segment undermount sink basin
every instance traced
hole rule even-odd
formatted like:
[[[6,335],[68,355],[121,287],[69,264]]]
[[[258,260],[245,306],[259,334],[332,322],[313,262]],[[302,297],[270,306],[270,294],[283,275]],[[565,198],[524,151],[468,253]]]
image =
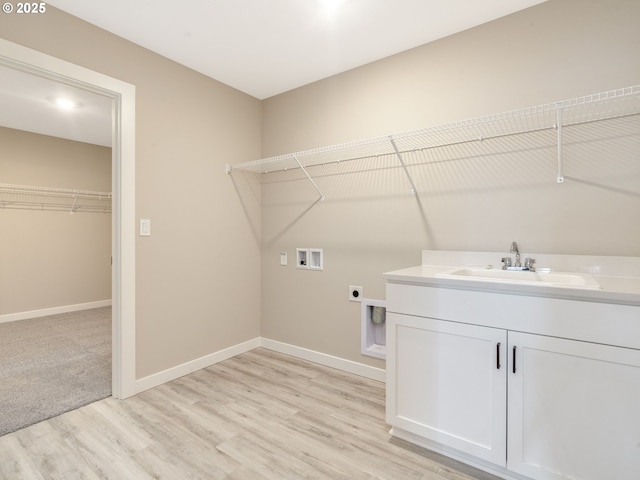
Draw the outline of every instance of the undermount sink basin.
[[[527,271],[477,268],[469,267],[457,267],[434,275],[439,278],[446,278],[492,282],[562,287],[590,289],[600,289],[601,287],[590,274],[584,273],[555,272],[541,271],[537,272]]]

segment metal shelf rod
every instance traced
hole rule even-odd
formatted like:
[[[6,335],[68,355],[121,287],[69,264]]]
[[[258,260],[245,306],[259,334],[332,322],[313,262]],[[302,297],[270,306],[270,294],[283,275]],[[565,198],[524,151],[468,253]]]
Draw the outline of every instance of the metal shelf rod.
[[[320,195],[324,196],[311,177],[309,170],[313,166],[394,155],[399,161],[411,184],[413,193],[418,191],[408,169],[415,164],[405,162],[405,155],[413,153],[515,136],[519,136],[555,129],[557,138],[557,183],[564,183],[563,130],[570,127],[640,115],[640,84],[585,96],[520,109],[427,128],[303,151],[244,162],[226,166],[228,174],[234,169],[266,174],[301,168]]]
[[[465,140],[447,143],[440,143],[436,145],[399,150],[397,151],[402,155],[411,154],[416,152],[429,151],[429,150],[486,141],[491,140],[523,135],[525,133],[533,133],[551,130],[555,130],[555,126],[527,130],[523,132],[518,132],[486,136]],[[306,170],[314,166],[319,166],[327,164],[348,162],[360,160],[364,160],[370,158],[375,158],[387,155],[398,155],[393,151],[383,153],[362,155],[338,160],[333,160],[315,163],[311,165],[306,165]],[[291,168],[285,168],[270,170],[263,174],[280,173],[296,169],[296,166]],[[232,166],[228,165],[230,173]],[[586,123],[594,122],[599,120],[594,120]],[[393,135],[388,137],[392,139]]]
[[[399,150],[400,155],[404,155],[441,148],[445,148],[449,147],[512,137],[536,133],[553,130],[557,130],[557,124],[538,128],[534,128],[516,132],[484,136],[476,138],[446,143],[440,143],[436,145]],[[311,167],[334,163],[339,163],[348,162],[389,155],[398,155],[394,152],[384,152],[386,153],[370,154],[356,156],[338,160],[332,160],[324,162],[320,162],[305,166],[306,171]],[[631,117],[640,115],[640,113],[631,113],[602,119],[584,120],[563,125],[563,129],[578,126]],[[264,174],[279,173],[297,169],[298,167],[275,169],[264,172]],[[233,166],[227,163],[228,173],[233,170]],[[243,169],[242,164],[238,164],[235,168],[239,169]]]
[[[69,189],[50,187],[44,187],[25,185],[0,183],[0,192],[5,193],[28,195],[38,195],[65,198],[73,198],[78,197],[82,198],[105,199],[111,200],[112,196],[112,192],[105,192],[85,190]]]
[[[61,188],[0,183],[0,208],[27,209],[53,211],[67,211],[71,214],[78,212],[111,212],[112,192],[67,189]]]

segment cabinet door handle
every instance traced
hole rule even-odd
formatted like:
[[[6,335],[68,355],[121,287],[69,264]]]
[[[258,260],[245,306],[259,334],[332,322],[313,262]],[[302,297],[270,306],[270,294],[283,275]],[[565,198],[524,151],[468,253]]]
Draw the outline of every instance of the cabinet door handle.
[[[501,344],[502,343],[498,342],[496,348],[496,368],[499,370],[501,368],[500,357],[500,348]]]
[[[516,346],[514,346],[513,349],[512,369],[513,374],[517,373],[516,372]]]

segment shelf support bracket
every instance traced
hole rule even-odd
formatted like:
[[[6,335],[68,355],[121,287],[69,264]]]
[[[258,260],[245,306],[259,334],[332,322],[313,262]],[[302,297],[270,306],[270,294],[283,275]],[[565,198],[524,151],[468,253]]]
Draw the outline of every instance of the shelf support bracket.
[[[317,185],[308,172],[299,160],[296,155],[293,155],[293,157],[299,166],[320,196],[320,201],[324,201],[324,195]]]
[[[557,183],[564,183],[563,166],[563,141],[562,137],[563,119],[563,104],[559,102],[556,105],[556,112],[557,120],[556,118],[557,138],[557,153],[558,157],[557,176]]]
[[[78,200],[78,196],[77,193],[74,197],[74,200],[72,205],[71,206],[69,214],[72,215],[74,214],[76,210],[76,205]]]
[[[411,185],[412,189],[412,193],[415,195],[417,194],[417,190],[415,185],[403,159],[401,154],[397,147],[395,141],[392,136],[388,137],[395,152],[396,156],[397,156],[404,171]]]

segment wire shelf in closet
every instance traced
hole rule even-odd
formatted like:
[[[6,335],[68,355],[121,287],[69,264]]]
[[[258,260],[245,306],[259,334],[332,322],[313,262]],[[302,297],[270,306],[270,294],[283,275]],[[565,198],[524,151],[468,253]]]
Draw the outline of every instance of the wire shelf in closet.
[[[20,209],[50,211],[64,211],[72,214],[76,212],[86,212],[111,213],[112,192],[105,192],[24,185],[0,183],[0,208]]]
[[[415,187],[403,160],[405,154],[437,148],[544,131],[554,131],[558,145],[558,182],[562,182],[562,128],[631,116],[640,115],[640,85],[636,85],[561,101],[436,126],[423,129],[280,155],[226,166],[229,174],[235,169],[265,174],[299,168],[312,180],[306,169],[312,166],[391,155],[398,158],[407,175],[415,193]]]

